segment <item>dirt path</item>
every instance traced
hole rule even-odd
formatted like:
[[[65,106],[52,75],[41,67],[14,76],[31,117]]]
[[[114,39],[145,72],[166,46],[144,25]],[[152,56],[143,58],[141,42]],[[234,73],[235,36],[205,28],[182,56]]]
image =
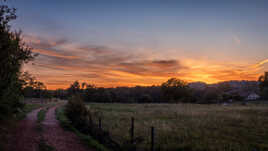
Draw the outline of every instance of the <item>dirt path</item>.
[[[84,146],[79,140],[79,139],[75,134],[71,132],[65,131],[61,128],[57,119],[56,118],[55,111],[56,107],[53,107],[49,109],[46,115],[46,117],[43,123],[43,127],[44,131],[43,132],[43,136],[46,141],[49,145],[54,147],[56,151],[89,151]]]
[[[38,132],[36,127],[37,125],[37,114],[40,110],[41,109],[37,109],[28,114],[27,115],[25,119],[19,122],[17,129],[15,131],[15,135],[11,138],[11,142],[8,143],[8,151],[38,151],[38,142],[40,138],[40,134]]]

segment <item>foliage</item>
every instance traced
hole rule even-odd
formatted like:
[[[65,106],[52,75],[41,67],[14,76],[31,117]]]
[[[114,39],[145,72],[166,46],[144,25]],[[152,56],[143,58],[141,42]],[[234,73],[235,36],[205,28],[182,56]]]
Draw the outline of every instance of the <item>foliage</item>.
[[[59,91],[60,93],[54,96],[59,96],[67,99],[68,95],[72,95],[79,94],[85,102],[112,103],[116,102],[121,103],[180,103],[180,102],[209,104],[216,103],[220,103],[225,102],[230,100],[235,101],[243,101],[249,94],[254,93],[259,94],[258,82],[254,81],[231,81],[221,82],[216,84],[212,84],[208,85],[200,82],[190,83],[189,84],[184,81],[175,78],[171,78],[159,86],[147,86],[125,87],[107,88],[97,87],[93,85],[85,83],[80,84],[77,80],[68,88],[68,92],[63,90]],[[265,90],[261,92],[267,94]]]
[[[216,102],[220,99],[219,97],[220,91],[216,88],[207,88],[203,94],[202,100],[201,98],[202,103],[218,103]]]
[[[37,122],[40,123],[45,119],[46,113],[48,109],[46,108],[47,109],[42,109],[38,112],[37,117]]]
[[[66,116],[71,120],[73,125],[78,128],[81,129],[86,129],[87,125],[87,123],[91,122],[91,114],[89,110],[88,110],[80,96],[76,95],[78,96],[72,96],[69,100],[66,106]]]
[[[75,133],[89,148],[93,148],[97,150],[98,151],[109,151],[108,149],[101,144],[99,143],[91,137],[91,136],[80,133],[76,128],[72,126],[70,121],[65,114],[65,112],[64,108],[61,107],[56,109],[56,116],[58,121],[59,119],[60,124],[65,130],[69,130]]]
[[[75,96],[73,96],[73,97],[69,99],[68,103],[66,106],[65,112],[67,117],[71,122],[72,125],[80,132],[84,134],[92,136],[93,138],[98,140],[103,144],[109,148],[113,150],[120,150],[120,146],[111,139],[109,135],[110,134],[105,131],[104,131],[97,126],[97,124],[92,121],[92,114],[85,104],[83,102],[79,95]]]
[[[82,99],[86,102],[100,102],[105,103],[103,102],[110,103],[114,102],[131,103],[138,103],[161,102],[163,97],[162,96],[161,88],[158,86],[140,87],[142,86],[130,87],[124,87],[108,88],[96,87],[93,85],[85,83],[80,84],[77,80],[67,89],[67,92],[63,90],[59,91],[60,94],[55,95],[57,96],[61,96],[63,98],[67,98],[67,96],[77,95],[77,94],[81,96]],[[58,90],[55,91],[58,93]]]
[[[77,81],[76,80],[73,84],[72,83],[68,89],[67,88],[68,94],[69,96],[76,95],[77,95],[81,92],[80,83]]]
[[[22,83],[19,79],[20,71],[22,64],[34,58],[32,54],[31,49],[25,45],[22,41],[21,36],[21,32],[14,31],[16,32],[11,31],[11,26],[10,28],[9,22],[17,18],[15,14],[16,9],[11,9],[6,5],[2,4],[0,7],[0,82],[0,121],[7,115],[15,112],[24,105],[19,101],[21,97],[21,93]]]
[[[259,81],[260,83],[259,86],[260,84],[261,95],[263,98],[268,99],[268,72],[265,72],[265,74],[259,77]]]
[[[47,107],[46,109],[42,109],[38,112],[37,117],[37,127],[36,127],[38,131],[42,131],[43,129],[42,125],[42,121],[44,121],[46,114],[46,113],[48,109]]]
[[[24,97],[35,98],[51,98],[52,96],[52,95],[46,88],[45,84],[41,82],[36,80],[36,78],[27,72],[25,72],[20,75],[20,79],[22,82],[23,83],[22,88],[23,95]]]
[[[189,90],[188,86],[186,82],[179,79],[173,78],[172,78],[165,82],[161,85],[161,88],[166,99],[172,102],[177,101],[184,98],[189,97]]]

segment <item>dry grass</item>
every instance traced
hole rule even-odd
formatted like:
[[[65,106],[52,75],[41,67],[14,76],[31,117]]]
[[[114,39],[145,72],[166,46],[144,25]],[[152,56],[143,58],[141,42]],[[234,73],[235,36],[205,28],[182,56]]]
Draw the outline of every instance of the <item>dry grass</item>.
[[[97,122],[97,117],[101,116],[103,120],[103,128],[110,131],[110,133],[115,140],[121,144],[123,144],[130,139],[129,131],[130,127],[130,121],[131,117],[135,117],[135,136],[144,140],[143,142],[138,144],[139,150],[149,150],[150,145],[150,127],[154,126],[156,130],[156,148],[162,150],[181,150],[186,151],[190,150],[199,151],[229,151],[233,150],[238,151],[268,150],[268,104],[250,104],[245,106],[243,105],[236,104],[228,106],[216,105],[181,104],[99,104],[93,103],[88,105],[89,108],[94,111],[95,117]]]

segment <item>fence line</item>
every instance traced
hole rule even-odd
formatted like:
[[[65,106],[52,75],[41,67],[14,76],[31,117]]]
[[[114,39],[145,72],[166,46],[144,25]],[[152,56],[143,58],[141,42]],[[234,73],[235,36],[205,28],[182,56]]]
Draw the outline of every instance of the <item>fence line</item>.
[[[123,145],[117,142],[111,138],[109,130],[106,131],[103,127],[103,119],[100,117],[99,116],[97,124],[94,124],[94,121],[90,126],[90,135],[91,135],[101,143],[107,146],[107,147],[111,146],[112,148],[110,149],[115,150],[120,150],[118,151],[125,150],[136,151],[138,143],[137,137],[136,139],[135,137],[135,121],[134,117],[131,117],[130,124],[129,134],[130,138],[129,139],[131,140],[126,140],[127,143],[123,144]],[[151,135],[150,140],[150,151],[155,151],[155,130],[154,126],[151,127],[147,129],[150,130]],[[95,125],[97,126],[94,126]]]

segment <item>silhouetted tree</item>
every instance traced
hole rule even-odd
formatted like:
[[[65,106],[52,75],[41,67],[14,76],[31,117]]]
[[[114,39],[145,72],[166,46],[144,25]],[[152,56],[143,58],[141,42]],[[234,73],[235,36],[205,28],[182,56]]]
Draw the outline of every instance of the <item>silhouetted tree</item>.
[[[21,36],[21,32],[11,31],[10,21],[16,19],[16,14],[15,16],[16,9],[10,8],[6,5],[2,4],[0,7],[0,82],[0,119],[1,121],[1,116],[15,111],[23,105],[19,101],[22,93],[21,92],[22,84],[19,78],[21,65],[35,57],[32,54],[31,49],[25,45],[22,41]]]
[[[180,100],[180,99],[184,99],[188,97],[189,97],[189,90],[188,86],[186,82],[182,80],[174,78],[172,78],[165,82],[161,85],[161,88],[166,99],[172,102],[174,101],[176,102]]]
[[[48,92],[44,83],[41,82],[36,80],[36,78],[27,72],[25,72],[21,74],[20,79],[22,81],[22,85],[23,95],[26,97],[33,97],[37,98],[46,97],[51,97]]]
[[[259,77],[259,83],[260,81],[259,87],[260,85],[261,96],[266,99],[268,99],[268,72],[265,72],[265,74]]]
[[[67,89],[69,96],[77,95],[81,93],[82,91],[80,84],[78,81],[76,81],[72,84],[71,84],[69,88]]]

